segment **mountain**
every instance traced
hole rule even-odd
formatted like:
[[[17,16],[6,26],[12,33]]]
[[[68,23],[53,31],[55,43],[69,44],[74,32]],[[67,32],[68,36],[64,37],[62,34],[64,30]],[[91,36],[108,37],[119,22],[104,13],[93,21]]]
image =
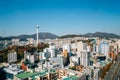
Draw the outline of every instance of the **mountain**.
[[[26,40],[28,38],[32,38],[36,39],[36,34],[31,34],[33,35],[22,35],[16,36],[4,37],[0,37],[0,40],[10,40],[16,38],[18,38],[22,40]],[[39,38],[42,39],[54,39],[58,37],[57,35],[47,32],[43,32],[39,33]]]
[[[120,38],[120,36],[112,33],[98,32],[92,33],[80,34],[82,35],[71,34],[60,36],[58,36],[54,34],[47,32],[43,32],[39,33],[39,39],[49,39],[62,38],[68,38],[79,37],[83,37],[81,36],[86,37],[93,37],[106,38]],[[36,39],[36,34],[31,34],[33,35],[22,35],[16,36],[4,37],[0,36],[0,40],[10,40],[16,38],[18,38],[22,40],[26,40],[28,38],[32,38]]]
[[[67,38],[80,37],[93,37],[106,38],[120,38],[120,36],[112,33],[99,32],[94,32],[96,33],[88,33],[79,35],[71,34],[66,35],[58,37],[61,38]]]
[[[67,34],[69,35],[64,35],[59,37],[60,39],[65,38],[71,38],[76,37],[80,37],[80,35],[72,34]]]
[[[112,33],[101,32],[98,32],[94,33],[87,33],[82,36],[87,37],[93,37],[106,38],[120,38],[120,36]]]
[[[0,36],[0,39],[4,38]]]

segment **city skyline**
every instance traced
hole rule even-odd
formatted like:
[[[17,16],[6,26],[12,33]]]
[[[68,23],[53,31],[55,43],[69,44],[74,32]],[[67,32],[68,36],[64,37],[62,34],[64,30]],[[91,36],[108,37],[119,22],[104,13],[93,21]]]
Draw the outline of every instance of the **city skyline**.
[[[49,32],[53,33],[57,35],[74,34],[79,34],[99,32],[105,32],[114,33],[120,35],[119,29],[120,29],[120,5],[120,1],[114,0],[109,1],[99,0],[90,0],[92,1],[87,0],[83,1],[84,0],[77,1],[79,0],[72,1],[74,0],[64,0],[66,1],[60,0],[56,0],[58,1],[53,0],[49,1],[50,0],[35,0],[37,1],[31,0],[25,0],[27,1],[21,0],[22,1],[16,0],[11,0],[13,1],[6,0],[2,1],[2,0],[0,2],[0,36],[6,37],[7,36],[15,36],[23,34],[31,34],[36,33],[36,26],[39,25],[40,27],[39,32]]]

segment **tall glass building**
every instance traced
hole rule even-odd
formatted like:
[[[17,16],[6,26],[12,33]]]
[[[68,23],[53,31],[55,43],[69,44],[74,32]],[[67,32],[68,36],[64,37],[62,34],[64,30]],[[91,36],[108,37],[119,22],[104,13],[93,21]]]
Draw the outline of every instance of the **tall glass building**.
[[[106,55],[107,59],[108,57],[109,47],[108,42],[104,41],[103,40],[100,44],[100,54],[102,54]]]

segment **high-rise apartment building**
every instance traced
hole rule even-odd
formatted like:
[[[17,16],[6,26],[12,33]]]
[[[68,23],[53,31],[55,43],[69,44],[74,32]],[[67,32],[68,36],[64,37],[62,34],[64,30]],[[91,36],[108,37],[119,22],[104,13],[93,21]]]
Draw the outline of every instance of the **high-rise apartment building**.
[[[64,44],[63,47],[63,53],[65,49],[66,50],[68,51],[66,52],[70,52],[71,50],[71,46],[68,44]]]
[[[11,53],[10,53],[6,56],[8,57],[8,61],[9,63],[14,62],[18,61],[17,60],[17,53],[15,52]]]
[[[85,66],[89,66],[90,64],[90,52],[85,51],[81,51],[80,54],[80,64]]]
[[[108,42],[104,41],[103,40],[100,44],[100,54],[102,54],[106,55],[107,59],[108,57],[109,47]]]

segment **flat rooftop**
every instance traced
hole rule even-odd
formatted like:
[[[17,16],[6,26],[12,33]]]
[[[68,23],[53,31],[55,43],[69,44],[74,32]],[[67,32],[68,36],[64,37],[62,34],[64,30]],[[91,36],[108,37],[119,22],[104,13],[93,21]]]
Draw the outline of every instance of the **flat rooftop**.
[[[29,77],[42,76],[46,75],[48,72],[49,71],[44,71],[46,72],[24,72],[16,75],[16,77],[18,77],[20,79],[25,79]]]
[[[71,77],[67,77],[62,80],[77,80],[77,77],[75,76],[69,76]]]
[[[4,68],[5,71],[7,72],[15,75],[24,71],[20,69],[16,64],[11,64],[13,65],[10,65]]]
[[[36,73],[24,72],[25,73],[17,74],[16,77],[18,77],[20,79],[25,79],[29,77],[35,76],[36,75],[40,73]]]

